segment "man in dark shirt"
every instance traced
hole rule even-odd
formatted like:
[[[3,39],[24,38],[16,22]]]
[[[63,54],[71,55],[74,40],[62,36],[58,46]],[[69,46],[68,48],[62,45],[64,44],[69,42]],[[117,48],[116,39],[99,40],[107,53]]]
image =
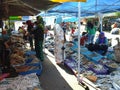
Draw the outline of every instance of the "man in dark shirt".
[[[36,18],[37,20],[35,24],[36,24],[35,30],[33,31],[35,42],[35,49],[37,58],[41,60],[42,62],[44,60],[43,49],[44,33],[44,22],[42,17],[40,16],[39,16]]]
[[[33,26],[33,22],[32,24],[31,20],[29,20],[25,23],[29,26],[27,26],[28,38],[30,45],[32,51],[33,49],[33,36],[32,38],[33,31],[32,33]]]

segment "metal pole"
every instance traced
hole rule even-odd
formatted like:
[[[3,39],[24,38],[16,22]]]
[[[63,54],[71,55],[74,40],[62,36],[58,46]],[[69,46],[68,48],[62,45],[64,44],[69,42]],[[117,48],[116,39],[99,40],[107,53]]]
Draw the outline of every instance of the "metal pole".
[[[78,81],[80,78],[80,70],[81,72],[80,67],[81,60],[80,53],[80,21],[81,13],[81,9],[80,2],[78,2]]]
[[[102,31],[102,16],[100,17],[101,27],[101,33]]]

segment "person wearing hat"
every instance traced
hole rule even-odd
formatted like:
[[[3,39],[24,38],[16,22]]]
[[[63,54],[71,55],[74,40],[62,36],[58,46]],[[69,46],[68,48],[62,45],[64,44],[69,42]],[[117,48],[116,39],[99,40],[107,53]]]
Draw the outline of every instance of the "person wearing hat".
[[[97,39],[96,38],[95,47],[94,48],[98,51],[100,51],[102,55],[105,55],[108,49],[108,40],[104,33],[105,32],[100,32],[100,33]]]
[[[62,48],[64,45],[64,32],[61,25],[62,25],[62,17],[57,17],[55,20],[54,33],[55,37],[54,41],[55,39],[55,48],[54,52],[56,64],[61,64],[63,61],[63,55]]]
[[[44,61],[44,57],[43,48],[44,34],[44,22],[42,17],[40,16],[38,16],[36,17],[37,21],[35,22],[36,26],[33,31],[34,38],[35,42],[35,49],[37,58],[41,60],[42,61]]]

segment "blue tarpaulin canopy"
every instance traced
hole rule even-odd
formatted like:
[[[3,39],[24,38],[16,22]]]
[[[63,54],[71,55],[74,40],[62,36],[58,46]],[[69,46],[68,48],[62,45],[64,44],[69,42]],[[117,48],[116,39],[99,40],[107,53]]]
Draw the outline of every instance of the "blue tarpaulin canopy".
[[[63,13],[55,12],[49,13],[45,12],[41,12],[39,15],[43,17],[45,16],[49,16],[47,17],[52,16],[60,16],[67,17],[65,16],[69,17],[76,16],[76,14],[74,15],[67,13]]]
[[[98,12],[101,13],[106,13],[120,11],[120,0],[88,0],[85,2],[81,2],[81,16],[88,16],[97,14]],[[66,2],[64,3],[63,3],[53,8],[48,10],[47,12],[50,13],[56,12],[61,13],[68,13],[78,15],[77,12],[78,14],[78,2]]]
[[[76,17],[71,17],[63,19],[63,22],[74,22],[78,21],[78,18]]]

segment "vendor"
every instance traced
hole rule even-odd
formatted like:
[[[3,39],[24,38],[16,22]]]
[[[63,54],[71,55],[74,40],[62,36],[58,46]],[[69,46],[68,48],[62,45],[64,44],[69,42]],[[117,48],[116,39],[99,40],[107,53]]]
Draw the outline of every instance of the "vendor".
[[[109,32],[112,34],[119,34],[120,30],[120,28],[118,28],[118,25],[116,21],[111,27],[112,27],[112,30]]]
[[[104,55],[106,54],[108,47],[108,40],[105,36],[104,32],[100,32],[100,33],[97,39],[96,38],[95,46],[94,44],[95,51],[99,51],[97,52],[101,51],[101,54]]]

